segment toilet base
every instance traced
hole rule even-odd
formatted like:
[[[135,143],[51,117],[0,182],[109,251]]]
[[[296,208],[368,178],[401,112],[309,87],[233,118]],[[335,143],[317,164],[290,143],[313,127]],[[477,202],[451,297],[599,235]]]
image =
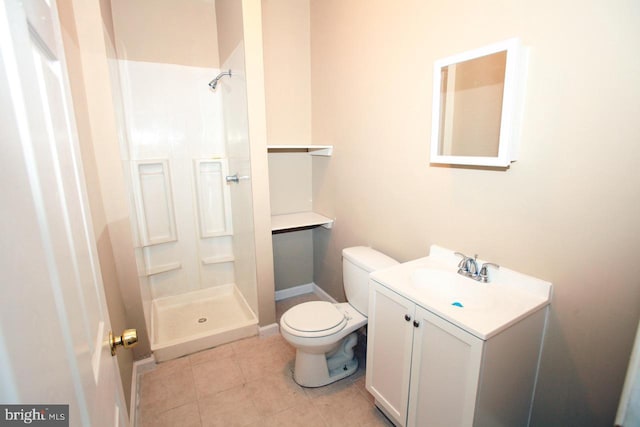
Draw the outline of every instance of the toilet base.
[[[297,384],[306,387],[320,387],[334,382],[353,374],[358,369],[358,361],[354,355],[353,348],[357,343],[357,333],[354,332],[345,338],[339,345],[337,350],[328,354],[317,354],[307,353],[297,348],[293,378]]]

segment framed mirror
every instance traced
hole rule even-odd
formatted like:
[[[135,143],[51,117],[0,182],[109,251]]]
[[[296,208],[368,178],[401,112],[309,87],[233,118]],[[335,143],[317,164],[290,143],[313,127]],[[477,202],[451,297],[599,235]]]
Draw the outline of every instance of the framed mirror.
[[[434,72],[431,149],[430,163],[437,164],[466,165],[508,167],[512,161],[516,160],[519,135],[519,126],[522,104],[524,57],[518,38],[501,42],[435,61]]]

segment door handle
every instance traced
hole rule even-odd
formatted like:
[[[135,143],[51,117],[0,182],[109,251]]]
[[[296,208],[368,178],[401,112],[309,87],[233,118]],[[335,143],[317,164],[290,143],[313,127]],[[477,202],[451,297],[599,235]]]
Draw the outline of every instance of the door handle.
[[[136,329],[127,329],[123,331],[122,336],[114,336],[112,332],[109,332],[109,340],[111,352],[112,357],[116,355],[117,346],[121,346],[124,348],[130,348],[136,345],[138,342],[137,332]]]
[[[227,176],[225,178],[226,182],[229,183],[233,182],[234,183],[239,183],[240,180],[248,180],[249,178],[249,176],[239,176],[237,172],[236,174]]]

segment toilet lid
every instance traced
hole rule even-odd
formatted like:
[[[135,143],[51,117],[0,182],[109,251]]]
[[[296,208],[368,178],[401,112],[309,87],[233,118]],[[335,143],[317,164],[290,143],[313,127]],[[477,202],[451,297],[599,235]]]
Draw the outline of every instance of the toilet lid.
[[[333,333],[343,329],[347,322],[346,316],[331,303],[324,301],[313,301],[300,304],[290,309],[283,316],[283,321],[291,328],[303,332],[316,332],[325,331],[328,333]]]

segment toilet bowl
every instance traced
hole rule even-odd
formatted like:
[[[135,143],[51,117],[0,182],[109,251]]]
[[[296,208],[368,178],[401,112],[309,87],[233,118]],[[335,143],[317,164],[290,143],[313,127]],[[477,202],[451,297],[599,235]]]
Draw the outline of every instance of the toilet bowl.
[[[358,369],[358,362],[353,350],[358,338],[356,331],[366,325],[368,312],[368,277],[370,272],[395,265],[397,261],[371,248],[365,247],[354,247],[343,249],[343,280],[348,303],[332,303],[324,301],[313,301],[296,305],[283,314],[280,321],[280,330],[282,335],[296,350],[296,357],[294,369],[294,380],[299,384],[306,387],[318,387],[329,384],[352,374]]]

